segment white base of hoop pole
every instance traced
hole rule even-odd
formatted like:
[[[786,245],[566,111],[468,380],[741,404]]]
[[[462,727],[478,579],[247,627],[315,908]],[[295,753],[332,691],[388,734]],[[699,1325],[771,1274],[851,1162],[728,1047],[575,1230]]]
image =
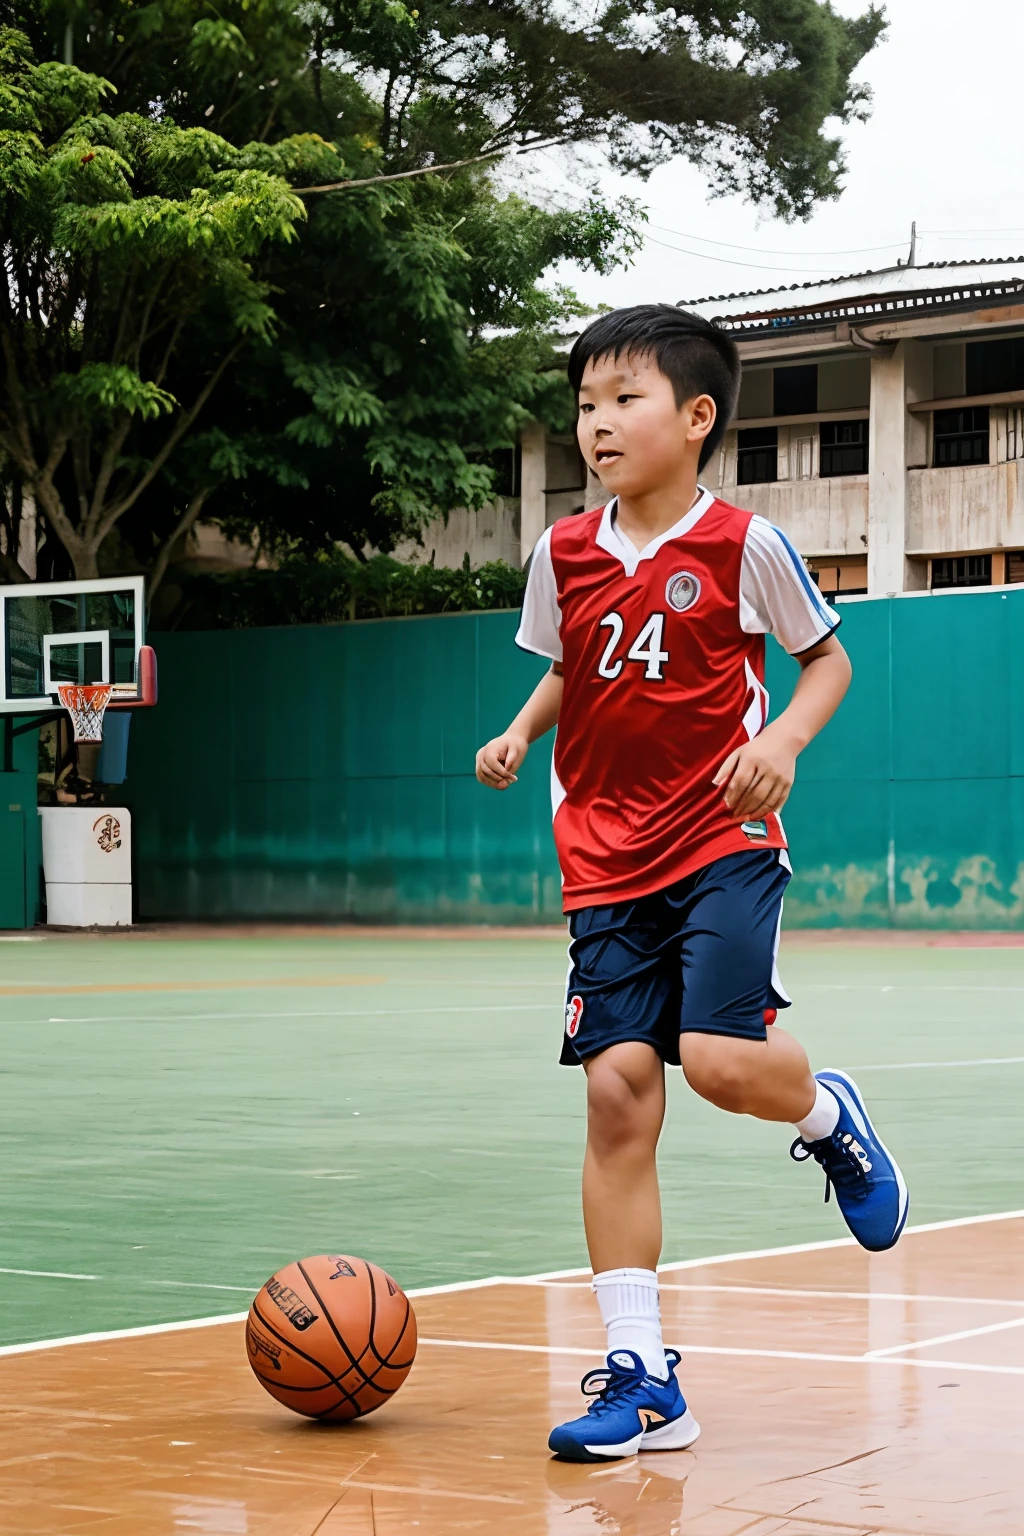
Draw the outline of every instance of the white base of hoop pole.
[[[48,925],[79,927],[132,925],[131,814],[125,807],[40,807],[40,811]]]
[[[132,925],[132,890],[130,885],[93,883],[89,884],[63,884],[46,882],[47,925],[63,927],[126,927]]]

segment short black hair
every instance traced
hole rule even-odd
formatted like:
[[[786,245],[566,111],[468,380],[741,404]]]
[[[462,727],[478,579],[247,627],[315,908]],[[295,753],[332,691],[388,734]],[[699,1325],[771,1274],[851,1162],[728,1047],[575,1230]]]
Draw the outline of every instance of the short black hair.
[[[568,360],[568,378],[578,395],[587,363],[609,356],[639,354],[651,356],[659,370],[671,381],[677,406],[701,394],[708,394],[716,404],[716,420],[701,449],[697,468],[702,470],[722,440],[736,409],[740,380],[740,361],[736,344],[729,335],[713,323],[683,309],[665,303],[638,305],[614,310],[591,323],[575,341]]]

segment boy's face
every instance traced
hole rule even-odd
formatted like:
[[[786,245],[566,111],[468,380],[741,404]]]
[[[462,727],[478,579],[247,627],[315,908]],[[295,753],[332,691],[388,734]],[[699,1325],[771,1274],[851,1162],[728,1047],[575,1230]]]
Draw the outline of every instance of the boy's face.
[[[691,464],[694,472],[702,444],[715,421],[715,405],[709,395],[700,395],[677,406],[672,383],[649,356],[637,353],[589,360],[584,371],[579,396],[578,442],[585,459],[611,493],[628,497],[641,496],[675,484]]]

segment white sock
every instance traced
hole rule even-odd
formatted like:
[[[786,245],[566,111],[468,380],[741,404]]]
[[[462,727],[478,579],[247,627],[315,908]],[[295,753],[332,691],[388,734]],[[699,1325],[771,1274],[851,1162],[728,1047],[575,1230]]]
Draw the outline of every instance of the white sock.
[[[658,1279],[655,1271],[638,1268],[623,1268],[595,1274],[592,1287],[596,1294],[607,1333],[609,1354],[618,1349],[631,1350],[641,1358],[648,1372],[667,1381],[668,1371],[661,1330]]]
[[[818,1082],[814,1105],[806,1117],[796,1123],[796,1128],[804,1141],[809,1142],[825,1139],[831,1135],[839,1120],[840,1106],[837,1098],[823,1083]]]

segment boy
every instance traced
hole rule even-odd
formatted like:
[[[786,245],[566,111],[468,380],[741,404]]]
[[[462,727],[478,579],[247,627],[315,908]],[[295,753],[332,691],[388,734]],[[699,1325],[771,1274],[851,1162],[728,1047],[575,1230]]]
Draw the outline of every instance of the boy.
[[[571,939],[562,1064],[582,1064],[588,1081],[588,1135],[583,1172],[584,1221],[596,1292],[609,1339],[606,1369],[583,1380],[596,1396],[583,1416],[553,1430],[548,1445],[561,1458],[590,1462],[691,1445],[700,1432],[673,1374],[680,1356],[662,1343],[656,1270],[662,1237],[655,1153],[665,1108],[664,1064],[681,1064],[690,1087],[724,1110],[796,1126],[791,1156],[818,1161],[854,1236],[871,1251],[892,1247],[906,1222],[908,1198],[901,1172],[878,1138],[855,1083],[839,1070],[811,1072],[802,1046],[773,1022],[789,1003],[775,966],[783,896],[791,871],[780,813],[792,786],[797,755],[831,718],[847,689],[852,669],[833,631],[839,626],[783,534],[764,520],[724,504],[696,483],[735,411],[740,371],[736,345],[716,326],[668,305],[644,305],[611,313],[592,324],[572,347],[568,372],[579,399],[579,447],[612,498],[604,508],[555,523],[534,550],[517,644],[552,661],[550,669],[507,731],[479,750],[476,777],[492,789],[509,789],[531,743],[557,724],[552,783],[555,833]],[[771,632],[801,665],[791,704],[770,725],[764,678],[764,635]]]

